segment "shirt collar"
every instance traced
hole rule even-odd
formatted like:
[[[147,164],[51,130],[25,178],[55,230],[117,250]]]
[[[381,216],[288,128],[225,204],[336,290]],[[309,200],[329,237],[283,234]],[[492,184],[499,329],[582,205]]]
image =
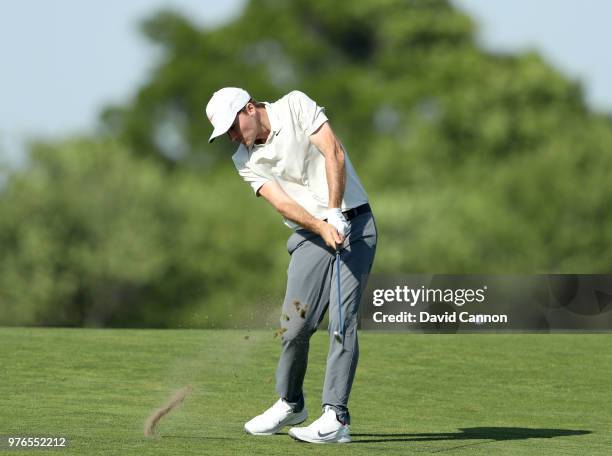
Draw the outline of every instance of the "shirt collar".
[[[271,143],[274,138],[278,135],[282,127],[282,125],[275,109],[272,104],[267,102],[263,102],[265,106],[266,111],[270,125],[270,133],[268,137],[266,142],[261,144],[253,144],[251,148],[246,148],[250,152],[259,147],[262,147],[266,145]]]
[[[266,110],[270,124],[271,134],[270,139],[273,137],[272,134],[275,136],[281,131],[282,125],[275,109],[273,105],[267,102],[264,102]]]

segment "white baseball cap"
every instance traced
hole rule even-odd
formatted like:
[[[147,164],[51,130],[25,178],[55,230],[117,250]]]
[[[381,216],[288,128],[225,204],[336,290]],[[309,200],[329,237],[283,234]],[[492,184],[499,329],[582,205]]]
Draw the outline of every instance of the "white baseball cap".
[[[210,144],[215,138],[224,134],[229,130],[233,123],[237,113],[246,106],[251,97],[246,91],[240,88],[230,87],[225,87],[215,92],[206,106],[206,114],[214,128],[213,132],[208,140]]]

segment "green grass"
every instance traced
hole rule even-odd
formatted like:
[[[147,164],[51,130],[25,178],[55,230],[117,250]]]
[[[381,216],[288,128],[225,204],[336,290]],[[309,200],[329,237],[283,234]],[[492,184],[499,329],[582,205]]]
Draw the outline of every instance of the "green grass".
[[[107,455],[204,455],[343,454],[349,455],[435,453],[469,455],[608,455],[612,446],[612,334],[576,335],[426,335],[361,333],[361,358],[351,400],[353,444],[341,446],[318,446],[296,443],[285,434],[267,437],[252,437],[243,433],[243,423],[275,402],[274,373],[279,347],[271,331],[221,330],[108,330],[0,328],[0,435],[68,436],[71,447],[52,454]],[[305,389],[312,420],[318,416],[327,339],[324,332],[314,335]],[[189,384],[194,390],[179,409],[164,418],[158,426],[159,439],[143,438],[142,426],[149,413],[164,403],[173,391]],[[24,450],[13,454],[43,454]]]

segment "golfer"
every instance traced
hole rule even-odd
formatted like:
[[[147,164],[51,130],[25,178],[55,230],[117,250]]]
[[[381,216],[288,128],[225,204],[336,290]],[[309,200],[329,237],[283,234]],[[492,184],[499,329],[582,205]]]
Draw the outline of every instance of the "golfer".
[[[284,218],[284,223],[294,231],[286,245],[291,256],[280,324],[285,330],[282,336],[282,348],[276,374],[276,389],[279,399],[274,405],[245,424],[246,432],[253,435],[272,435],[286,426],[302,424],[309,416],[304,402],[303,383],[307,365],[310,338],[317,328],[329,306],[329,348],[322,400],[323,415],[307,427],[292,427],[288,434],[298,440],[315,443],[350,443],[348,402],[358,360],[357,318],[360,298],[374,260],[377,238],[376,226],[367,196],[345,150],[334,133],[322,108],[302,92],[292,91],[274,103],[256,102],[244,89],[228,87],[214,93],[205,110],[214,129],[209,142],[225,134],[239,146],[232,158],[240,176],[249,184],[256,195],[265,198]]]

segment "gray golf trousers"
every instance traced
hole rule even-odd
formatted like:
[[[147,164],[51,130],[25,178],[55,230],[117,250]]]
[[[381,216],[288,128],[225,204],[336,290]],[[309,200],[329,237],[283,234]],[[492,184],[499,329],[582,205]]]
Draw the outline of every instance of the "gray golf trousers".
[[[291,258],[289,266],[286,292],[281,315],[281,327],[287,329],[282,335],[282,349],[276,373],[276,392],[296,409],[301,408],[303,403],[303,383],[308,361],[309,341],[324,317],[329,306],[329,347],[322,399],[322,404],[332,406],[342,421],[349,423],[348,402],[357,364],[359,352],[357,332],[359,302],[374,260],[377,240],[377,230],[372,213],[365,213],[352,219],[342,247],[340,267],[342,314],[344,322],[344,338],[342,344],[333,337],[333,332],[338,329],[338,297],[335,260],[335,251],[327,247],[320,236],[307,230],[298,230],[289,237],[287,247]]]

